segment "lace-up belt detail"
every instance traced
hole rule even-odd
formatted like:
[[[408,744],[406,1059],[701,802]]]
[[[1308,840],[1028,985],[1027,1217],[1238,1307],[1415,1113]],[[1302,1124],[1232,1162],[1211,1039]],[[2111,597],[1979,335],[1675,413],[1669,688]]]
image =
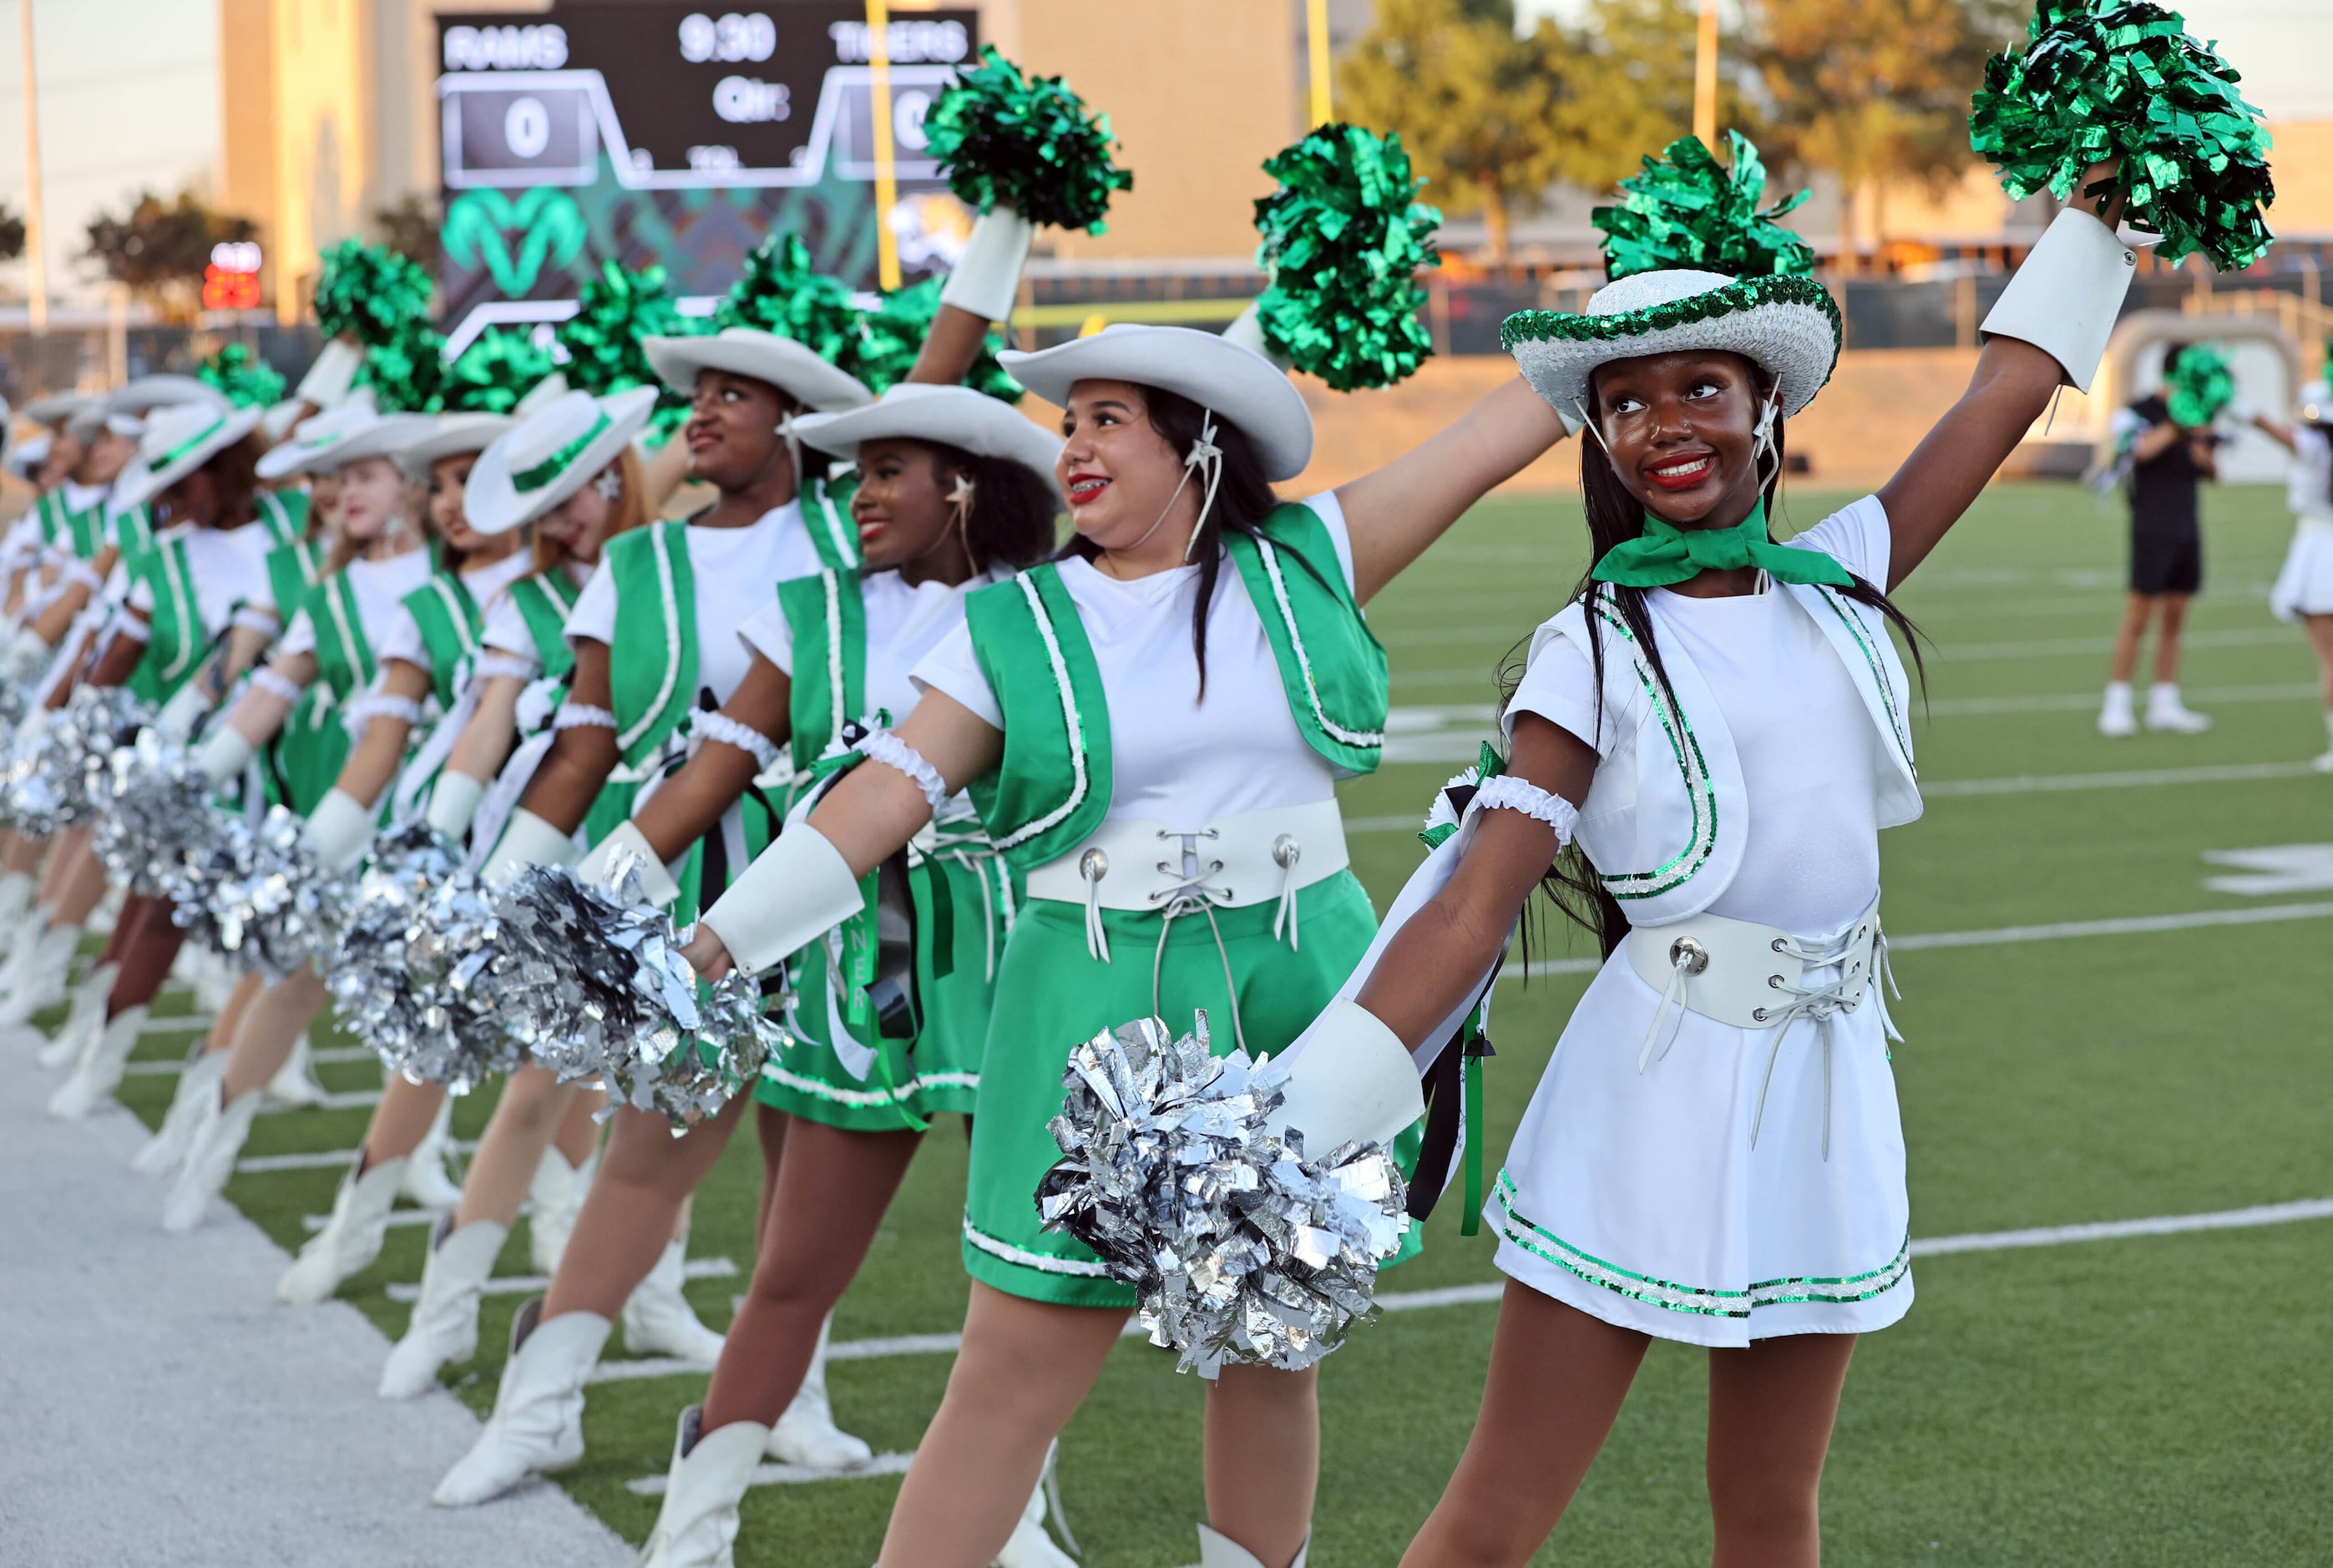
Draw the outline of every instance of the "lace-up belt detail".
[[[1089,953],[1100,963],[1112,961],[1102,909],[1159,913],[1163,916],[1154,963],[1154,1007],[1166,937],[1176,919],[1205,913],[1214,926],[1214,910],[1276,902],[1272,936],[1299,947],[1297,897],[1301,889],[1330,879],[1350,865],[1338,805],[1332,802],[1240,813],[1191,830],[1138,819],[1110,819],[1084,844],[1029,873],[1027,896],[1083,906]],[[1233,986],[1234,1037],[1244,1044]],[[1218,928],[1216,939],[1229,985],[1232,973]]]
[[[1841,934],[1802,939],[1781,929],[1704,913],[1666,925],[1633,928],[1624,946],[1637,974],[1661,996],[1638,1056],[1638,1072],[1668,1053],[1687,1011],[1741,1029],[1770,1031],[1772,1036],[1752,1123],[1752,1141],[1754,1148],[1775,1063],[1791,1024],[1804,1019],[1817,1024],[1824,1067],[1824,1158],[1829,1159],[1832,1020],[1860,1006],[1880,976],[1894,989],[1876,902]],[[1887,1013],[1884,996],[1873,996],[1887,1039],[1901,1040]]]

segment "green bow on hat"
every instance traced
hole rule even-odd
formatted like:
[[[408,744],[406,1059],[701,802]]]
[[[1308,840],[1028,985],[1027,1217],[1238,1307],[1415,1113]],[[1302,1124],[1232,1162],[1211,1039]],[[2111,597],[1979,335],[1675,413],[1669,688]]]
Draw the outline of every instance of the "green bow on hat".
[[[1853,584],[1853,575],[1831,555],[1813,549],[1787,547],[1771,541],[1762,498],[1739,524],[1731,528],[1682,529],[1647,511],[1644,534],[1614,546],[1599,560],[1591,575],[1597,581],[1639,588],[1666,586],[1691,580],[1704,571],[1760,567],[1777,582],[1794,584],[1820,583],[1844,587]]]

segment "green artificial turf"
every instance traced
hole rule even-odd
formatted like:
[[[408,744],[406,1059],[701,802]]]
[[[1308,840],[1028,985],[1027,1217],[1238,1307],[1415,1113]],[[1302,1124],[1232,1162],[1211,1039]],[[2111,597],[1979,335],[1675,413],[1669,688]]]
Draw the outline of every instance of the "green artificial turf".
[[[2333,1402],[2326,1399],[2333,1222],[2319,1222],[1935,1256],[1915,1265],[1919,1300],[1906,1322],[1859,1348],[1824,1495],[1828,1560],[1841,1564],[2282,1564],[2333,1561]],[[2121,513],[2067,486],[1992,490],[1899,597],[1927,633],[1932,714],[1918,727],[1926,816],[1883,837],[1888,927],[1899,936],[2333,899],[2333,890],[2251,899],[2207,890],[2207,850],[2333,841],[2333,780],[2316,775],[1972,794],[1963,782],[2303,761],[2326,744],[2307,649],[2264,606],[2290,524],[2268,488],[2209,492],[2209,583],[2193,615],[2189,701],[2218,721],[2210,735],[2102,740],[2091,726],[2124,571]],[[2333,920],[2297,921],[1901,953],[1898,1072],[1910,1150],[1915,1237],[2193,1212],[2333,1195],[2327,1019]],[[1326,1366],[1315,1568],[1390,1564],[1433,1504],[1471,1428],[1495,1310],[1480,1304],[1403,1312],[1362,1331]],[[1577,503],[1562,498],[1482,505],[1371,610],[1393,658],[1395,701],[1427,730],[1465,747],[1501,658],[1561,602],[1585,555]],[[1158,1352],[1123,1344],[1062,1440],[1061,1473],[1071,1527],[1097,1568],[1169,1568],[1195,1557],[1201,1388]],[[1659,1344],[1579,1500],[1539,1562],[1633,1567],[1706,1561],[1701,1352]],[[966,1293],[955,1250],[965,1147],[953,1121],[935,1129],[834,1327],[837,1340],[955,1330]],[[702,1393],[701,1377],[596,1385],[585,1420],[590,1455],[561,1483],[629,1538],[644,1538],[656,1507],[624,1484],[665,1470],[675,1413]],[[858,1568],[874,1559],[896,1478],[758,1487],[745,1502],[740,1564]],[[1583,980],[1568,973],[1503,988],[1489,1105],[1492,1153],[1503,1151]],[[910,1450],[945,1387],[945,1355],[837,1361],[830,1373],[838,1418],[884,1452]],[[735,1260],[739,1276],[694,1281],[691,1299],[718,1326],[749,1268],[758,1155],[743,1136],[698,1197],[692,1254]],[[331,1203],[335,1170],[238,1176],[228,1196],[289,1248]],[[1356,826],[1417,814],[1455,762],[1396,763],[1344,791]],[[1488,1237],[1461,1238],[1453,1201],[1434,1217],[1427,1251],[1387,1290],[1492,1280]],[[418,1278],[423,1231],[405,1228],[344,1294],[393,1337],[407,1315],[384,1286]],[[263,1118],[249,1153],[352,1147],[366,1121],[362,1109]],[[1356,832],[1355,863],[1382,906],[1421,854],[1405,831]],[[483,1415],[518,1296],[488,1297],[480,1356],[448,1380]],[[158,1119],[170,1080],[131,1078],[124,1096]],[[332,1090],[376,1085],[378,1070],[358,1062],[322,1069]],[[475,1138],[492,1105],[488,1091],[458,1108],[456,1132]],[[1842,497],[1800,495],[1786,512],[1801,527]],[[1578,952],[1549,924],[1538,957]],[[515,1236],[501,1272],[527,1266]]]

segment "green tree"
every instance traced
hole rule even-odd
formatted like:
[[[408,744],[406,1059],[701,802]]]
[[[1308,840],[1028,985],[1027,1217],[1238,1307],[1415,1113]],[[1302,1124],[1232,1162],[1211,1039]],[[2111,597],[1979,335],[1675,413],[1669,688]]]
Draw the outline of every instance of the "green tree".
[[[5,203],[0,203],[0,262],[14,260],[24,255],[27,238],[25,222],[22,213]]]
[[[377,208],[371,215],[372,226],[386,248],[419,265],[434,278],[438,274],[440,260],[440,219],[434,198],[419,193],[407,192],[393,204]]]
[[[2019,0],[1745,0],[1746,45],[1770,106],[1765,148],[1772,160],[1830,173],[1848,197],[1863,198],[1885,235],[1884,193],[1891,181],[1916,180],[1939,192],[1973,164],[1966,121],[1971,93],[1982,79],[1984,58],[2021,31],[2027,9]]]
[[[257,236],[257,226],[249,220],[216,212],[198,194],[187,189],[168,201],[149,190],[140,192],[122,214],[101,213],[87,225],[86,255],[98,263],[107,277],[124,284],[168,315],[183,319],[198,306],[203,278],[215,245],[224,242],[246,242]]]
[[[1559,69],[1565,89],[1556,114],[1560,147],[1560,178],[1583,189],[1604,193],[1639,170],[1641,159],[1693,130],[1698,0],[1591,0],[1579,28],[1562,38]],[[1738,39],[1729,37],[1722,43],[1717,125],[1757,136],[1741,91]]]
[[[1384,0],[1371,30],[1359,40],[1339,69],[1336,92],[1343,117],[1378,130],[1399,132],[1416,172],[1428,182],[1422,197],[1455,216],[1483,215],[1491,260],[1506,258],[1512,218],[1537,207],[1546,188],[1563,172],[1564,149],[1557,112],[1565,90],[1558,69],[1568,52],[1566,37],[1545,21],[1527,37],[1516,36],[1512,6],[1493,0]]]

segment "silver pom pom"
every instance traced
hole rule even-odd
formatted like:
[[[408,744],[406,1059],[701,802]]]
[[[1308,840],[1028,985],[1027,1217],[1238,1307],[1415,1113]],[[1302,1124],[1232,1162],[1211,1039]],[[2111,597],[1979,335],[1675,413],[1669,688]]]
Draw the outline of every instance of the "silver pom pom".
[[[168,897],[185,883],[190,865],[210,853],[221,830],[222,815],[212,808],[213,788],[191,751],[149,726],[110,754],[103,791],[109,804],[95,827],[91,843],[112,877],[138,894]]]
[[[1116,1278],[1138,1289],[1140,1318],[1154,1345],[1177,1350],[1180,1370],[1213,1377],[1225,1362],[1300,1370],[1320,1361],[1341,1343],[1353,1324],[1377,1315],[1372,1298],[1378,1265],[1397,1252],[1409,1224],[1402,1174],[1381,1145],[1349,1143],[1308,1159],[1300,1131],[1273,1125],[1282,1097],[1275,1077],[1242,1050],[1216,1058],[1209,1051],[1205,1014],[1198,1014],[1194,1034],[1175,1040],[1161,1021],[1144,1018],[1076,1046],[1067,1065],[1063,1110],[1048,1126],[1064,1156],[1040,1181],[1035,1202],[1045,1228],[1067,1233],[1091,1247]]]
[[[117,748],[130,742],[152,717],[152,709],[125,688],[82,687],[76,688],[42,732],[11,755],[5,769],[5,801],[0,801],[0,813],[16,831],[38,839],[97,818],[105,809],[110,758]]]
[[[757,983],[735,973],[706,986],[680,952],[686,937],[639,893],[637,876],[625,869],[611,887],[585,883],[564,867],[530,867],[494,896],[503,950],[495,964],[503,1026],[523,1044],[533,1060],[566,1080],[598,1080],[614,1101],[667,1115],[677,1134],[717,1111],[757,1080],[763,1063],[788,1041],[782,1024],[765,1015]]]
[[[303,819],[278,804],[256,825],[239,816],[221,816],[217,839],[201,856],[189,861],[185,882],[172,891],[175,922],[272,981],[283,980],[312,963],[327,966],[355,894],[356,870],[328,871],[320,867],[305,842]]]

